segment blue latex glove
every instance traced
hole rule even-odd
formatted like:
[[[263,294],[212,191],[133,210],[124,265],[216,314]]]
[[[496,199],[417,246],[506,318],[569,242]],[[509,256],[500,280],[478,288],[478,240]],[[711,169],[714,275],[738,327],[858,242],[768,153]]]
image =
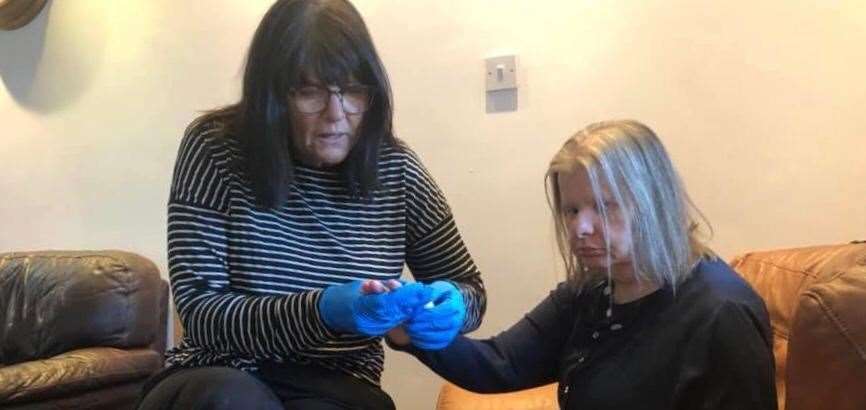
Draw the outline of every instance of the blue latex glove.
[[[432,290],[432,306],[428,305],[418,309],[405,325],[406,332],[410,336],[411,342],[415,347],[424,350],[439,350],[449,345],[457,335],[464,324],[466,313],[465,303],[462,295],[458,288],[450,281],[436,281],[426,286]]]
[[[318,304],[320,314],[326,326],[333,331],[360,334],[371,336],[379,336],[408,319],[414,312],[433,299],[433,290],[419,283],[403,286],[398,291],[376,294],[362,294],[361,288],[363,281],[354,281],[341,285],[330,286],[324,290]]]

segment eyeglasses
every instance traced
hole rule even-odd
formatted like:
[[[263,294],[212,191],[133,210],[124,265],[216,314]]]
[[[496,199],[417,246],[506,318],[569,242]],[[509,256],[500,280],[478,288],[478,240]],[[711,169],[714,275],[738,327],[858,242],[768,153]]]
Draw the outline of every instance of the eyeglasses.
[[[320,113],[327,108],[331,95],[335,93],[340,101],[344,112],[348,114],[357,114],[365,112],[371,104],[372,100],[371,87],[364,85],[351,85],[335,90],[327,87],[314,85],[300,87],[290,89],[290,98],[296,110],[302,113],[309,114],[315,114]]]

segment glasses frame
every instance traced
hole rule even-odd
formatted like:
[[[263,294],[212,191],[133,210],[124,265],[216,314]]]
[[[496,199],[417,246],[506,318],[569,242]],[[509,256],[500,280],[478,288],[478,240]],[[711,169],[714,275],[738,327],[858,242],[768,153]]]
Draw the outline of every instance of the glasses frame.
[[[290,100],[293,108],[300,113],[305,114],[320,114],[329,108],[331,95],[336,95],[340,102],[340,106],[344,113],[348,115],[353,115],[362,114],[370,109],[374,98],[373,92],[374,87],[362,84],[350,85],[344,88],[340,87],[334,90],[329,87],[318,85],[305,85],[298,87],[294,87],[290,88],[289,93]],[[303,110],[296,94],[303,88],[315,88],[319,90],[323,90],[327,93],[327,97],[325,98],[321,108],[315,111],[307,111]],[[352,89],[362,88],[367,94],[367,98],[362,109],[358,111],[350,111],[346,109],[345,98],[344,94],[347,88]]]

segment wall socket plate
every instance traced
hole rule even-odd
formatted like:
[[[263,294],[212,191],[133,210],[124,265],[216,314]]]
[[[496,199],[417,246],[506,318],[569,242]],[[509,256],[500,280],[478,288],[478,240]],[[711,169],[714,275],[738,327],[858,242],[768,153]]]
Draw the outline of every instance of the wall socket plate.
[[[486,77],[486,91],[494,91],[517,88],[517,83],[516,79],[517,75],[516,58],[514,55],[494,57],[485,59]]]

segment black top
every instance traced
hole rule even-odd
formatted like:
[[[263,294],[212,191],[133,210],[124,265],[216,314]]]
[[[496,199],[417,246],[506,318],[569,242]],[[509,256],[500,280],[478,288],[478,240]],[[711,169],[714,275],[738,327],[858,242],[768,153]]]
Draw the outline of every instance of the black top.
[[[432,353],[411,348],[407,349],[438,374],[463,388],[482,393],[504,392],[534,387],[559,381],[559,407],[566,409],[776,409],[772,339],[767,310],[763,302],[747,283],[721,261],[702,261],[674,294],[668,286],[630,303],[613,306],[611,318],[606,317],[609,300],[602,283],[580,293],[568,283],[562,283],[541,303],[514,326],[491,339],[475,340],[460,336],[447,348]]]

